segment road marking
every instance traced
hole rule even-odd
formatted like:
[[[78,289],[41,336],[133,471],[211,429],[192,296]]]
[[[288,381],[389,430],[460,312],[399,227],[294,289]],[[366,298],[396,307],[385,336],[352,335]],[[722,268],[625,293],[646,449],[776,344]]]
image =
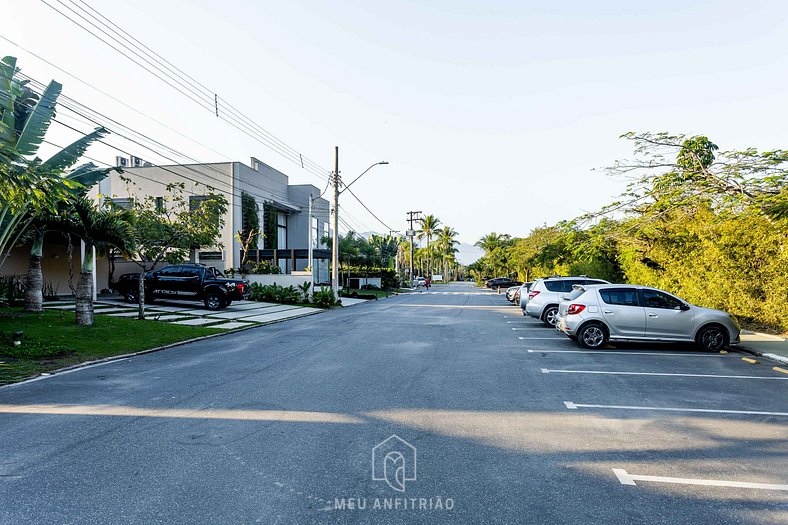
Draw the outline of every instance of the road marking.
[[[636,481],[647,481],[664,483],[696,485],[715,486],[719,487],[742,488],[769,490],[788,491],[788,484],[774,484],[721,480],[678,478],[670,477],[629,474],[625,469],[612,469],[622,486],[623,485],[629,485],[636,486]]]
[[[750,358],[746,357],[742,357],[741,360],[752,364],[760,364],[758,363],[760,362],[755,359]]]
[[[567,340],[567,339],[560,337],[518,337],[518,339],[523,340],[548,340],[563,341]]]
[[[721,358],[725,355],[697,353],[674,353],[652,352],[638,352],[616,351],[605,351],[577,350],[540,350],[528,349],[527,353],[569,353],[592,354],[630,355],[676,356],[689,357],[702,357]],[[525,339],[527,338],[520,337],[520,339]]]
[[[624,406],[614,405],[582,404],[564,401],[566,408],[571,410],[575,410],[579,408],[595,408],[610,409],[633,410],[673,411],[684,412],[714,413],[729,414],[756,415],[779,416],[788,416],[788,412],[749,411],[718,409],[685,408],[667,407]]]
[[[771,380],[788,380],[788,378],[782,377],[743,376],[737,375],[694,374],[684,373],[664,373],[642,372],[605,371],[573,370],[547,369],[543,368],[541,370],[544,374],[553,373],[595,374],[618,375],[664,376],[683,377],[699,377],[722,378],[750,379]]]
[[[538,330],[545,330],[549,328],[543,327],[536,327],[520,328],[512,327],[512,330],[519,331]]]

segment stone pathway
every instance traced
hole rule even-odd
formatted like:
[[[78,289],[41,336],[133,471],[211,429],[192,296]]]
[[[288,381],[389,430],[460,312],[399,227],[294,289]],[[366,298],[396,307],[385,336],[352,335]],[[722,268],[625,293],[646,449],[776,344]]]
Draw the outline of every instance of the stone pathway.
[[[215,311],[198,308],[199,303],[193,301],[157,300],[153,303],[145,306],[146,318],[152,320],[190,326],[203,326],[232,330],[316,314],[323,310],[316,308],[249,301],[236,301],[223,310]],[[94,304],[95,313],[118,317],[136,317],[138,306],[127,303],[119,298],[102,298]],[[74,303],[65,301],[44,302],[44,309],[65,310],[74,309]]]

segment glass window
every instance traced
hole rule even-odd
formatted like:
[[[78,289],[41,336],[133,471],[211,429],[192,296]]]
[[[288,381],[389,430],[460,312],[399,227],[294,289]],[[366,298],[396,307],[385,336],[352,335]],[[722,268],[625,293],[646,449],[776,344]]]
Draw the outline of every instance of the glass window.
[[[667,294],[653,290],[643,290],[643,295],[646,307],[652,308],[671,309],[681,309],[682,302],[675,298]]]
[[[134,202],[134,198],[114,198],[110,200],[117,206],[123,209],[127,210],[131,210],[133,206]]]
[[[277,249],[287,249],[287,214],[279,212],[277,215]]]
[[[572,290],[573,285],[578,284],[583,284],[585,280],[576,279],[572,279],[574,280],[567,280],[561,281],[561,285],[562,287],[561,291],[564,292],[571,292]]]
[[[600,290],[600,295],[603,301],[608,304],[615,305],[639,306],[639,303],[636,289],[623,289],[617,288],[615,289],[606,289]]]
[[[563,286],[561,281],[551,280],[543,280],[544,284],[548,291],[555,292],[559,292],[563,290]]]
[[[190,278],[199,277],[200,273],[200,269],[193,267],[182,267],[182,269],[178,276],[183,277]]]
[[[160,269],[155,273],[161,277],[173,277],[179,275],[181,268],[180,266],[169,266]]]
[[[205,195],[194,195],[189,197],[189,207],[190,211],[194,211],[198,209],[203,201],[207,200],[209,197]]]
[[[312,220],[311,230],[312,242],[312,247],[315,248],[319,247],[319,226],[318,219],[313,217]]]
[[[323,222],[323,237],[327,239],[331,236],[330,235],[329,225],[326,221],[324,224]],[[329,245],[328,241],[327,243],[323,243],[323,246],[327,248]]]
[[[588,285],[595,284],[608,284],[608,283],[604,281],[591,279],[586,279],[588,280],[584,280],[581,284],[590,284]]]

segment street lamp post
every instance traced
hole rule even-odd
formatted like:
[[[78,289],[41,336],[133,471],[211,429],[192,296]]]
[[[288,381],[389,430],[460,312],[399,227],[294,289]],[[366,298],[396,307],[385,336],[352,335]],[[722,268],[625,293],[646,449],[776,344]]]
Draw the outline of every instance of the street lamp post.
[[[333,209],[332,261],[332,291],[337,299],[339,296],[339,277],[338,273],[339,261],[339,251],[338,242],[339,238],[338,231],[338,216],[339,202],[338,204],[339,195],[374,167],[378,165],[387,165],[389,161],[382,161],[374,163],[365,170],[348,184],[340,191],[339,187],[341,183],[339,167],[339,149],[335,146],[335,169],[333,175],[334,188],[332,201]]]

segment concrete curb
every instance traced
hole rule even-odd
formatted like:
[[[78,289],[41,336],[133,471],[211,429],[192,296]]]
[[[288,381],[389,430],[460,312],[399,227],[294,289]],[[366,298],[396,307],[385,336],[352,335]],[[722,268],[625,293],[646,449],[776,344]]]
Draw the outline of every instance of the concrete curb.
[[[774,354],[768,353],[763,353],[753,349],[741,345],[741,343],[733,348],[756,356],[765,358],[783,364],[788,364],[788,358]]]
[[[297,316],[255,324],[250,326],[208,335],[186,340],[136,352],[118,355],[68,366],[25,379],[21,381],[4,385],[0,385],[0,390],[14,387],[24,384],[45,379],[84,368],[88,368],[137,356],[161,351],[186,344],[237,333],[252,329],[314,315],[327,311],[322,309],[318,311],[308,312]],[[208,326],[205,328],[212,328]]]

